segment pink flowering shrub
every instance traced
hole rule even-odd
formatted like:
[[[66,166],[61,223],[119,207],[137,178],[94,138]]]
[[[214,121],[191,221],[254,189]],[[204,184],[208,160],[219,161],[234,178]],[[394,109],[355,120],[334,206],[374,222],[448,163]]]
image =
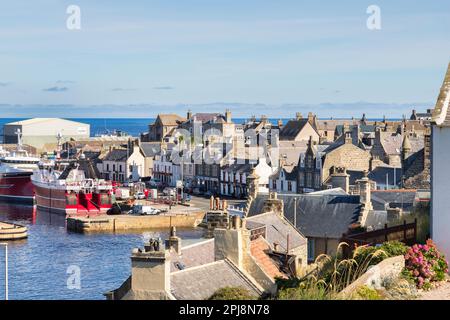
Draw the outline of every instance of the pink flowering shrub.
[[[431,282],[436,281],[441,281],[445,279],[445,276],[448,272],[448,263],[445,258],[439,251],[433,241],[430,238],[425,245],[420,244],[416,244],[409,248],[405,256],[405,266],[404,275],[415,281],[418,288],[429,289],[431,286]]]

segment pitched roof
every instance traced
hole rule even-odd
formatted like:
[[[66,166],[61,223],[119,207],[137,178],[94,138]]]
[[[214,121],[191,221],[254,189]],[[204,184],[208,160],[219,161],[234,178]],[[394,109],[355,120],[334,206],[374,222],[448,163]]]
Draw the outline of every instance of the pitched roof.
[[[229,260],[220,260],[218,261],[172,273],[170,277],[171,292],[174,297],[179,300],[204,300],[209,298],[219,289],[226,287],[240,287],[246,289],[254,296],[260,296],[261,292],[259,288],[251,282],[252,281]]]
[[[214,239],[209,239],[181,248],[181,255],[179,255],[175,252],[171,250],[171,270],[172,272],[189,268],[213,262],[215,261],[214,254]]]
[[[212,121],[217,121],[221,118],[225,118],[224,117],[222,114],[218,113],[195,113],[192,118],[196,121],[200,121],[200,122],[204,123]]]
[[[247,221],[251,223],[247,225],[248,230],[249,229],[253,228],[251,224],[253,222],[266,226],[266,239],[269,244],[273,247],[273,243],[278,243],[283,250],[287,250],[288,245],[287,240],[287,236],[289,233],[289,248],[292,249],[296,248],[305,244],[306,240],[304,236],[288,221],[282,217],[278,214],[273,212],[268,212],[251,216],[247,218]]]
[[[434,109],[433,114],[432,121],[436,123],[437,125],[442,126],[450,126],[450,106],[449,108],[450,102],[450,63],[449,63],[445,77]]]
[[[416,197],[416,190],[380,190],[378,191],[372,191],[371,196],[372,204],[375,210],[385,210],[389,206],[392,208],[402,208],[404,211],[411,212],[414,206],[415,201]]]
[[[307,237],[319,237],[340,238],[343,233],[347,232],[350,225],[358,221],[361,207],[359,200],[359,196],[347,195],[321,195],[299,194],[278,194],[278,199],[283,200],[284,206],[284,216],[292,223],[294,220],[294,198],[297,198],[297,220],[296,218],[297,228]],[[268,198],[268,194],[260,193],[252,203],[249,210],[249,216],[255,216],[263,211],[264,201]]]
[[[390,186],[395,186],[399,185],[401,181],[402,169],[398,167],[389,166],[387,165],[382,165],[384,166],[379,166],[372,170],[368,175],[369,179],[376,182],[378,184],[386,184],[387,181]]]
[[[309,125],[308,119],[300,119],[298,120],[289,120],[282,128],[279,135],[279,139],[282,140],[294,140],[295,138],[308,123]]]
[[[131,153],[132,152],[125,150],[127,149],[114,149],[110,151],[106,154],[106,156],[101,160],[106,161],[126,161],[126,160]]]
[[[401,153],[402,145],[405,139],[404,138],[405,135],[395,133],[395,134],[388,132],[380,132],[380,141],[386,154],[389,155],[398,155]],[[407,140],[409,144],[410,148],[410,152],[416,152],[424,147],[424,139],[423,135],[413,136],[415,135],[409,135]]]
[[[158,114],[158,117],[163,125],[170,126],[176,126],[180,123],[186,120],[185,118],[180,116],[176,114]]]
[[[161,143],[159,142],[141,142],[140,146],[143,153],[145,157],[152,157],[156,155],[160,154],[161,150]]]
[[[263,237],[259,237],[256,239],[251,241],[250,246],[250,250],[251,254],[254,258],[258,264],[263,270],[263,271],[273,279],[276,277],[286,278],[287,276],[281,271],[276,262],[272,259],[268,253],[271,249],[267,241]]]

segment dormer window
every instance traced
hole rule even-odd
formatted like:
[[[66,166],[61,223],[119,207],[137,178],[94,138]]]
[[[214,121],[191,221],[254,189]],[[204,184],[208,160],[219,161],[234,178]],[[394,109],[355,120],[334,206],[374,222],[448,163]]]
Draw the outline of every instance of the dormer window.
[[[303,152],[300,156],[300,167],[305,167],[305,155]]]

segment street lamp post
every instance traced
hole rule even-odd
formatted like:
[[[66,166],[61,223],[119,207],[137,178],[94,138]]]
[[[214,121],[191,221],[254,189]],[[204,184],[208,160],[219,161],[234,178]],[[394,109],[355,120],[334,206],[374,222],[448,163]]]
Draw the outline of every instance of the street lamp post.
[[[8,300],[8,247],[7,243],[0,243],[0,245],[4,246],[5,248],[5,300]]]

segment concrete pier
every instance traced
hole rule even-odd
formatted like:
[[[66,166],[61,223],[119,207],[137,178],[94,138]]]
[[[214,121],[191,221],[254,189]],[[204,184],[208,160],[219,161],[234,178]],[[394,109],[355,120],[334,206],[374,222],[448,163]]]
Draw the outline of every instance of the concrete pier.
[[[101,215],[93,217],[71,217],[67,218],[67,229],[71,231],[83,233],[96,232],[117,232],[154,229],[169,228],[173,226],[181,228],[194,228],[200,224],[205,214],[203,210],[195,209],[197,210],[184,210],[180,212],[175,211],[156,215],[132,215],[128,214],[116,215]]]

